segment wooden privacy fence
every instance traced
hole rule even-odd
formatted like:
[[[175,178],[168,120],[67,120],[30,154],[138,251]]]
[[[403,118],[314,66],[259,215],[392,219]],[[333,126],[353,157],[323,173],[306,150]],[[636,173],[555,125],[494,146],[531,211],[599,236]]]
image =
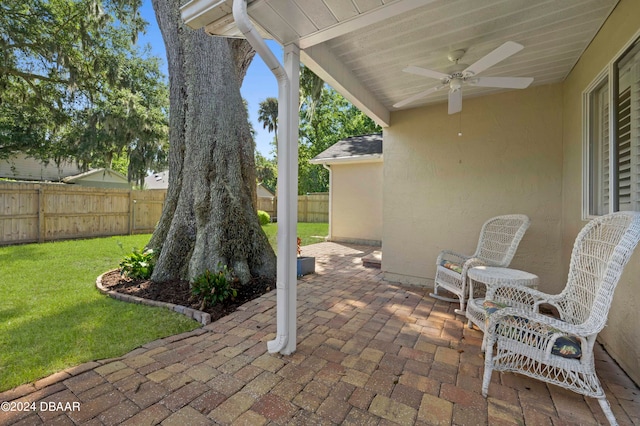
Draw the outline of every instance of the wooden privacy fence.
[[[152,233],[159,220],[166,195],[166,190],[135,190],[94,188],[60,184],[0,182],[0,245],[51,241],[68,239],[141,233]],[[298,196],[298,222],[328,222],[328,211],[329,197],[327,193],[317,193]],[[266,211],[273,217],[277,217],[276,199],[258,198],[258,208]]]
[[[298,196],[298,222],[303,222],[324,223],[328,222],[329,214],[329,193],[310,193],[310,194]]]
[[[311,193],[304,195],[298,195],[298,222],[328,223],[329,201],[329,193]],[[265,211],[273,218],[277,217],[277,197],[258,197],[258,209]]]
[[[137,190],[93,188],[59,184],[0,182],[0,245],[61,240],[68,239],[152,232],[161,215],[163,203],[166,196],[166,190]]]

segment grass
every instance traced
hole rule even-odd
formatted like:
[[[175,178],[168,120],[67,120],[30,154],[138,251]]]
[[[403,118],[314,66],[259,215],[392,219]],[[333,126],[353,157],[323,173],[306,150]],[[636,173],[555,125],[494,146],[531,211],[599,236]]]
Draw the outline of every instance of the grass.
[[[168,310],[120,302],[99,293],[95,287],[95,278],[106,270],[113,269],[133,247],[141,248],[149,241],[150,235],[137,235],[4,247],[0,247],[0,275],[2,282],[0,301],[0,392],[87,361],[119,356],[149,341],[197,328],[199,323]],[[122,243],[125,252],[119,247],[118,242]]]
[[[325,241],[323,240],[328,234],[328,223],[297,223],[297,234],[302,240],[302,246],[316,243]],[[274,250],[277,250],[277,223],[271,223],[262,227],[268,237],[271,244]]]
[[[88,361],[120,356],[149,341],[197,328],[200,324],[183,316],[165,309],[121,302],[100,294],[95,287],[95,280],[98,275],[117,266],[124,256],[136,248],[143,248],[151,235],[137,235],[0,247],[0,392]],[[298,223],[298,234],[305,245],[323,241],[328,232],[328,223]],[[263,227],[272,245],[276,250],[277,224],[270,224]]]

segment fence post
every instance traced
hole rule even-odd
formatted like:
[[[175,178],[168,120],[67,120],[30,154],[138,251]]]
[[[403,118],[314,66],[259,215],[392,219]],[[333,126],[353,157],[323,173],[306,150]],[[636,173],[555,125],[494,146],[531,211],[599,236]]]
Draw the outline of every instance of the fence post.
[[[129,224],[128,228],[129,232],[129,235],[133,235],[134,227],[134,205],[135,201],[133,198],[133,190],[129,190]]]
[[[46,230],[45,228],[46,224],[45,219],[45,198],[44,200],[45,193],[45,189],[42,184],[38,184],[38,242],[43,243],[45,239]]]

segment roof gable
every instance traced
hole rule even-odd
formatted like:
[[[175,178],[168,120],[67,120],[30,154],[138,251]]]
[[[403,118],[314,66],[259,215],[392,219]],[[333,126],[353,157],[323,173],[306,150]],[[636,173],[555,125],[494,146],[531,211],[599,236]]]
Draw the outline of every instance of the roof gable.
[[[309,161],[313,164],[317,164],[343,162],[372,161],[380,161],[383,153],[383,138],[381,133],[356,136],[340,140],[333,145]]]
[[[97,180],[101,181],[120,182],[128,183],[127,177],[111,169],[100,168],[98,169],[93,169],[86,172],[64,178],[62,181],[65,183],[74,183],[85,180],[90,181]]]

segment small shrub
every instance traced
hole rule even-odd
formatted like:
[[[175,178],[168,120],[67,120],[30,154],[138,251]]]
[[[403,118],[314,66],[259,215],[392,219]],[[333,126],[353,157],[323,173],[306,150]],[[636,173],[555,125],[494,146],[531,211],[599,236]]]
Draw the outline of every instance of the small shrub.
[[[232,271],[225,265],[218,264],[218,270],[214,272],[207,270],[202,274],[196,277],[191,284],[191,291],[193,295],[202,300],[201,309],[204,309],[207,303],[212,305],[237,296],[237,291],[232,286],[234,280]]]
[[[132,253],[126,256],[123,261],[119,264],[121,272],[121,275],[134,279],[149,279],[151,276],[155,265],[156,259],[155,253],[152,249],[142,250],[134,249]]]
[[[258,213],[259,222],[261,226],[263,226],[269,224],[271,221],[270,215],[266,212],[261,210],[258,210],[257,215]]]

